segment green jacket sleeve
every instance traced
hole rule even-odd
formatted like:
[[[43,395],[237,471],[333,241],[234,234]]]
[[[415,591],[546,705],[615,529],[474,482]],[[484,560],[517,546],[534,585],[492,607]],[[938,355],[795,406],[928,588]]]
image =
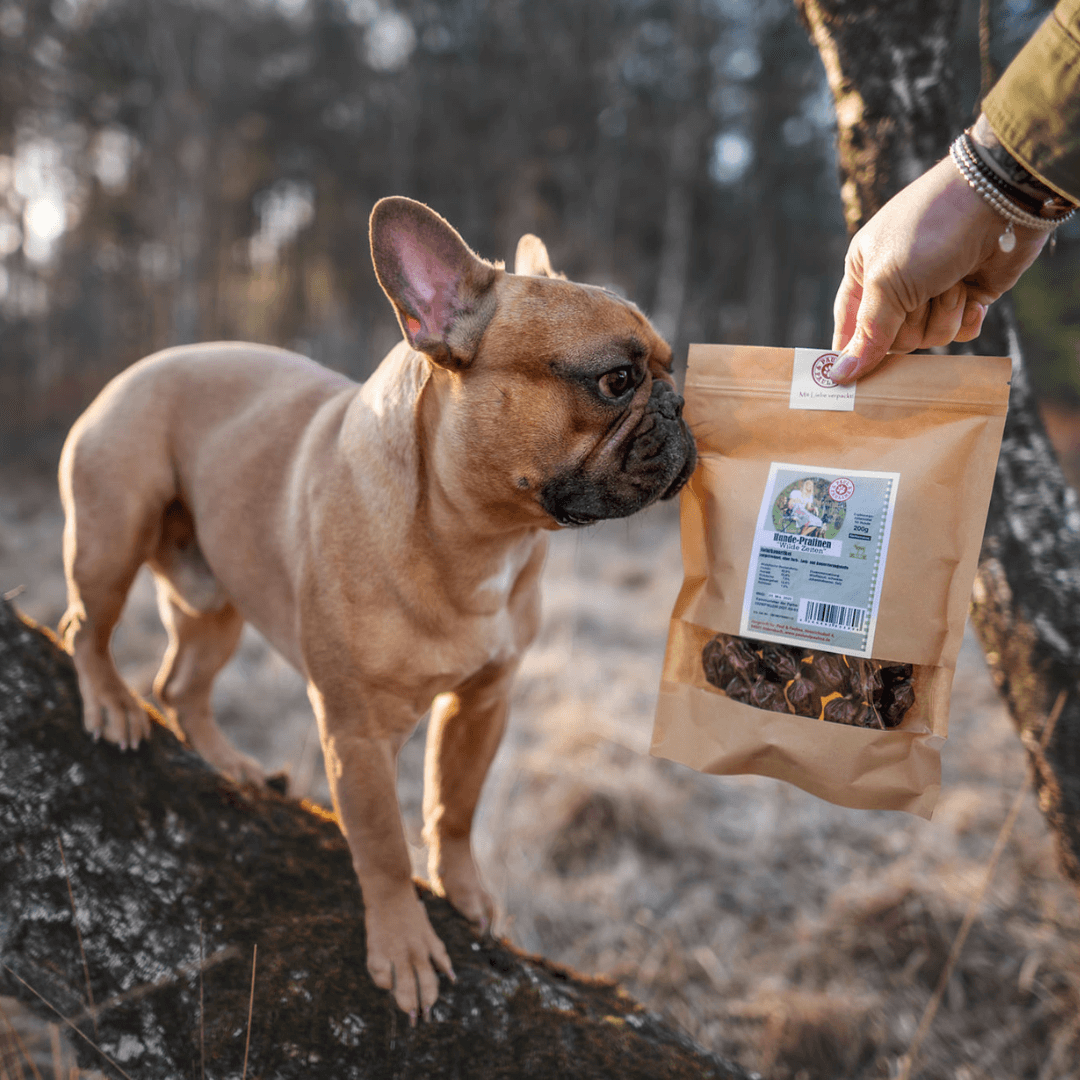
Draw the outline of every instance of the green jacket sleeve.
[[[1015,58],[983,101],[982,109],[1003,146],[1030,171],[1050,187],[1075,201],[1080,201],[1080,0],[1062,0]]]

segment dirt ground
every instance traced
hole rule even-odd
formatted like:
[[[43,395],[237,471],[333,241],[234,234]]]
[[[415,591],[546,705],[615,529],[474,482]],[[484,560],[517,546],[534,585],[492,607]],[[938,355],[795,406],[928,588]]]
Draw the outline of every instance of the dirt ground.
[[[717,779],[647,756],[669,613],[681,580],[677,512],[667,505],[626,521],[555,535],[544,577],[544,627],[518,678],[509,731],[489,777],[476,830],[477,859],[502,911],[497,930],[518,945],[586,972],[614,977],[635,997],[688,1030],[698,1041],[776,1080],[865,1080],[893,1077],[930,998],[969,900],[979,888],[995,839],[1025,772],[1025,760],[974,639],[964,641],[954,690],[950,738],[944,750],[944,790],[933,821],[834,807],[780,782],[754,777]],[[1029,794],[914,1072],[924,1080],[1080,1080],[1080,905],[1057,871],[1053,843]],[[215,691],[219,719],[240,747],[292,775],[294,788],[325,802],[327,793],[313,719],[299,678],[250,628]],[[55,626],[65,604],[60,555],[62,518],[49,468],[0,468],[0,592],[22,589],[15,602],[35,619]],[[150,582],[144,571],[133,591],[114,645],[121,669],[136,689],[147,695],[164,641]],[[417,874],[425,873],[419,828],[423,726],[402,753],[399,787]]]

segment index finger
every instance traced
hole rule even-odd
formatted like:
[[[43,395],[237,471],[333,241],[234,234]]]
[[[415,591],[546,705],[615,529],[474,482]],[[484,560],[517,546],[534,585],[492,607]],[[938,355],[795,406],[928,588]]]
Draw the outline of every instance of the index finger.
[[[838,352],[849,342],[855,330],[857,316],[862,296],[862,287],[849,271],[845,271],[844,277],[838,290],[833,304],[834,326],[832,350]]]

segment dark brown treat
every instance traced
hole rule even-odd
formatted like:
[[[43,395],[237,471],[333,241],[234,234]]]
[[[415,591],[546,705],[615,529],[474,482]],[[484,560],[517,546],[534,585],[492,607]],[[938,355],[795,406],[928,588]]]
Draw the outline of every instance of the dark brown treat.
[[[875,661],[849,657],[848,692],[854,698],[863,700],[869,704],[880,704],[883,687],[883,681],[879,665]]]
[[[865,715],[863,719],[862,726],[881,730],[885,730],[885,724],[879,709],[872,704],[868,704]]]
[[[748,641],[720,633],[707,642],[702,651],[702,665],[706,680],[719,688],[724,689],[734,679],[741,679],[749,686],[758,675],[758,660]]]
[[[912,680],[914,672],[913,665],[905,663],[882,662],[881,673],[883,687],[878,704],[883,721],[887,728],[894,728],[900,725],[906,714],[915,703],[915,698]]]
[[[790,711],[783,688],[776,683],[769,681],[762,674],[756,681],[750,689],[748,703],[757,708],[769,711],[786,713]]]
[[[823,716],[825,720],[850,726],[866,726],[868,707],[864,702],[854,700],[847,697],[840,697],[831,699],[825,706]]]
[[[734,677],[723,690],[728,697],[738,702],[745,703],[749,703],[750,689],[750,684],[739,677]]]
[[[818,718],[821,713],[821,694],[816,683],[812,678],[800,675],[789,684],[786,691],[789,704],[797,715]],[[803,665],[804,669],[809,666]]]
[[[884,686],[887,688],[895,683],[905,680],[910,680],[913,675],[913,665],[909,663],[898,663],[882,662],[880,670]]]
[[[886,728],[894,728],[900,725],[906,714],[915,703],[914,689],[910,680],[903,680],[892,685],[886,693],[886,699],[882,708],[882,717]]]
[[[764,710],[816,717],[851,726],[885,729],[898,727],[915,702],[912,680],[913,668],[909,663],[869,660],[825,652],[812,652],[800,647],[718,634],[703,647],[702,664],[706,680],[726,693],[731,699]],[[828,701],[822,714],[822,698],[839,692],[843,696]]]
[[[834,692],[844,693],[847,688],[849,675],[849,669],[840,655],[829,653],[821,652],[814,654],[812,665],[815,679],[820,687],[823,695],[827,695]]]
[[[762,646],[761,666],[764,670],[766,677],[781,685],[785,685],[798,675],[803,650],[801,648],[769,642],[765,642]]]
[[[724,641],[719,637],[715,637],[704,645],[702,652],[702,664],[705,677],[708,682],[718,688],[723,689],[736,675],[734,668],[729,661],[724,646]]]
[[[756,677],[758,672],[758,658],[755,652],[754,648],[758,643],[736,637],[732,637],[725,635],[717,635],[725,639],[724,644],[725,655],[735,672],[751,683]]]

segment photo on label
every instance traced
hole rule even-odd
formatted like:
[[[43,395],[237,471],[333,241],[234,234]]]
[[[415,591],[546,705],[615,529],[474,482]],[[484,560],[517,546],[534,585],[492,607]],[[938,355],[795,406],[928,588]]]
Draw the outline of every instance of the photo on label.
[[[778,531],[829,539],[837,535],[844,523],[845,513],[844,504],[829,495],[831,481],[820,477],[807,477],[785,486],[773,504],[772,517],[774,528]]]

